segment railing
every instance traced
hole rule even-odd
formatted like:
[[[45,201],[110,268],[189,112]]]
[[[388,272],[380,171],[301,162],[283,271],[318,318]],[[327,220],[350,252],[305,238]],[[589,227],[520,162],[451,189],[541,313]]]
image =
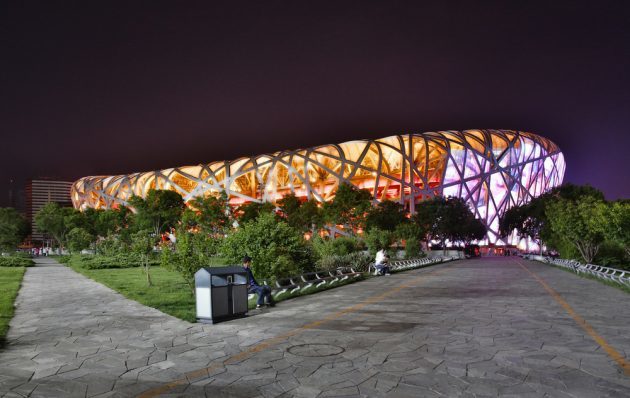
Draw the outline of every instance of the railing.
[[[342,267],[332,271],[320,271],[307,273],[293,277],[281,278],[272,283],[265,280],[261,281],[262,284],[269,286],[272,290],[272,295],[276,298],[282,295],[300,293],[305,291],[313,287],[318,288],[325,286],[332,286],[347,281],[356,279],[362,277],[363,273],[356,271],[350,267]],[[440,256],[442,257],[425,258],[405,260],[398,260],[390,263],[390,270],[395,272],[419,268],[433,264],[445,262],[459,259],[458,257]],[[368,273],[374,272],[374,264],[368,265]],[[249,294],[248,299],[254,298],[256,294]]]
[[[630,286],[630,271],[613,268],[592,264],[582,264],[574,260],[560,259],[556,259],[549,257],[530,255],[528,255],[523,257],[525,258],[543,262],[569,269],[579,274],[582,273],[592,275],[599,278]]]
[[[418,259],[402,260],[394,261],[390,263],[390,271],[400,271],[412,269],[419,268],[429,265],[439,263],[453,260],[458,258],[450,257],[436,257],[432,258],[424,258]]]

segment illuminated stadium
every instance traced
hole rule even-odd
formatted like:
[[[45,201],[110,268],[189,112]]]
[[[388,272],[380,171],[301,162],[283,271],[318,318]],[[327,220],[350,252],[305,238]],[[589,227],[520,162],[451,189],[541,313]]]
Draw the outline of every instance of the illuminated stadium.
[[[227,193],[231,205],[237,206],[247,202],[275,202],[290,191],[305,199],[314,198],[320,202],[332,200],[339,184],[345,182],[370,191],[375,201],[390,200],[399,202],[412,213],[419,201],[436,195],[457,196],[466,200],[475,214],[488,228],[487,244],[519,244],[518,237],[512,235],[505,243],[498,235],[499,216],[512,206],[520,205],[562,183],[565,167],[564,158],[559,148],[550,140],[531,133],[506,130],[467,130],[462,131],[445,131],[398,135],[372,140],[360,140],[236,159],[125,175],[84,177],[74,183],[71,194],[75,208],[115,208],[125,204],[132,195],[144,196],[151,189],[168,189],[179,192],[186,202],[198,196],[216,195],[223,191]]]

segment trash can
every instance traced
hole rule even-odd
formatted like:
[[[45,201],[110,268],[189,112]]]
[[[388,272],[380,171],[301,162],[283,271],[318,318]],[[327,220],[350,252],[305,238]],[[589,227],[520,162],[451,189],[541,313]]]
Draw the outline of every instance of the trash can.
[[[198,321],[206,323],[214,323],[243,316],[247,313],[248,307],[247,278],[247,274],[243,267],[236,266],[228,267],[205,267],[199,270],[195,274],[196,312]]]

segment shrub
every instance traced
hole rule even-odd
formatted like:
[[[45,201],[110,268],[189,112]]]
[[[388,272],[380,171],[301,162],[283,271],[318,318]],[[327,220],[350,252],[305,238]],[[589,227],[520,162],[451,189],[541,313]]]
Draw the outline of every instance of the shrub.
[[[203,233],[197,233],[183,232],[178,235],[173,250],[167,247],[163,248],[161,262],[162,266],[167,269],[178,272],[190,288],[194,296],[195,289],[194,274],[201,268],[209,265],[213,260],[211,256],[214,243],[214,239]]]
[[[388,231],[382,230],[375,228],[371,228],[365,235],[365,240],[371,255],[375,255],[377,251],[383,249],[387,249],[391,246],[394,241],[394,233]]]
[[[222,255],[229,261],[235,264],[240,264],[243,256],[248,255],[253,258],[252,271],[256,277],[262,279],[270,279],[298,274],[312,269],[310,246],[306,244],[301,234],[286,223],[277,219],[274,214],[264,213],[254,220],[244,223],[241,228],[226,237],[221,248]]]
[[[348,266],[352,267],[355,271],[360,272],[364,272],[368,270],[368,266],[374,261],[374,258],[367,252],[362,251],[358,252],[351,253],[345,256],[347,260]]]
[[[57,261],[62,264],[68,264],[72,258],[72,256],[68,255],[61,255],[57,257],[56,256],[56,261]]]
[[[593,262],[594,264],[616,268],[628,269],[627,268],[628,263],[626,259],[626,254],[623,246],[615,242],[610,241],[606,241],[601,245],[599,250]]]
[[[107,256],[113,256],[120,253],[124,252],[129,251],[128,245],[123,242],[121,238],[117,235],[110,235],[101,239],[97,242],[96,247],[97,253]]]
[[[80,252],[85,249],[89,248],[90,245],[93,240],[93,236],[89,232],[83,228],[73,228],[67,235],[66,240],[67,238],[68,246],[71,252]]]
[[[0,266],[7,267],[29,267],[35,264],[33,260],[29,258],[26,258],[18,256],[0,256]]]
[[[32,257],[32,255],[28,252],[22,251],[18,251],[13,253],[12,252],[11,256],[20,258],[31,259]]]
[[[405,241],[405,258],[408,259],[414,258],[418,258],[422,252],[421,250],[421,246],[419,241],[415,239],[409,239]]]
[[[88,269],[101,269],[124,268],[138,267],[139,266],[144,265],[141,257],[139,254],[131,253],[127,253],[123,254],[122,253],[112,256],[104,256],[100,255],[88,256],[78,256],[78,262],[81,267]],[[149,261],[150,265],[159,265],[159,261],[155,259],[150,259]],[[77,257],[74,255],[73,259]]]
[[[316,262],[317,268],[326,271],[331,271],[341,267],[351,267],[356,271],[361,272],[365,272],[370,264],[373,260],[372,256],[366,252],[354,252],[342,256],[336,255],[325,256]]]
[[[342,256],[364,249],[364,242],[357,238],[351,237],[341,237],[334,239],[324,239],[318,236],[312,239],[312,246],[318,258],[322,258],[333,255]]]
[[[343,267],[347,266],[347,261],[345,257],[346,256],[331,255],[320,258],[318,261],[317,259],[316,265],[318,269],[326,271],[331,271],[336,269],[339,267]]]

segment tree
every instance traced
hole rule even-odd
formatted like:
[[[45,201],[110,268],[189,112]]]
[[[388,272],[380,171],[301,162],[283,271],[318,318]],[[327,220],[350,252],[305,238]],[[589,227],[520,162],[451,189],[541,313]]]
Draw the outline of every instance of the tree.
[[[608,221],[607,230],[611,239],[621,245],[624,249],[626,256],[630,256],[630,201],[626,200],[619,200],[611,203],[608,210],[607,219]]]
[[[155,190],[151,189],[144,199],[135,195],[129,200],[129,204],[135,209],[134,221],[137,230],[149,229],[157,237],[163,232],[176,225],[180,219],[184,208],[184,203],[182,197],[176,192],[168,190]]]
[[[94,236],[85,229],[80,227],[76,227],[71,229],[67,235],[67,241],[68,247],[70,251],[76,253],[81,251],[90,247],[94,240]]]
[[[405,209],[401,204],[391,201],[385,200],[370,208],[367,212],[365,220],[365,229],[368,230],[372,228],[377,228],[382,230],[393,231],[401,224],[405,223],[407,221]]]
[[[217,197],[212,196],[206,197],[199,197],[189,202],[189,206],[195,209],[197,216],[196,221],[201,229],[205,232],[209,234],[215,235],[224,233],[225,230],[230,228],[231,224],[231,220],[227,194],[223,192]]]
[[[383,249],[387,250],[394,243],[395,237],[394,233],[391,231],[381,230],[374,227],[365,233],[364,238],[369,250],[371,255],[375,255],[379,250]]]
[[[302,204],[298,212],[298,220],[297,224],[299,229],[304,232],[308,230],[315,234],[317,230],[321,229],[324,223],[324,216],[323,211],[316,199],[310,199],[309,201],[302,203]]]
[[[163,248],[161,263],[165,268],[179,273],[182,277],[190,289],[193,295],[195,294],[195,285],[194,276],[197,271],[210,263],[210,258],[213,253],[207,249],[216,245],[211,242],[214,238],[202,233],[195,233],[187,231],[181,231],[178,234],[173,250],[169,248]]]
[[[462,233],[461,240],[465,242],[468,246],[473,241],[477,241],[481,240],[485,238],[487,233],[487,229],[481,220],[475,218],[473,214],[470,213],[462,227]]]
[[[147,286],[152,286],[152,282],[150,272],[150,256],[156,243],[156,237],[153,235],[154,231],[146,229],[135,232],[131,236],[131,249],[133,253],[139,255],[140,259],[141,267],[145,273],[146,276]]]
[[[291,193],[284,196],[284,197],[277,201],[277,205],[280,209],[282,215],[286,222],[294,228],[300,226],[299,211],[302,205],[301,200],[293,193]]]
[[[536,198],[532,198],[530,202],[520,206],[512,207],[501,216],[499,224],[500,234],[505,237],[509,235],[513,230],[517,231],[518,235],[523,237],[527,236],[536,242],[539,246],[541,253],[545,242],[549,243],[553,242],[554,246],[562,246],[562,237],[554,234],[549,225],[546,210],[550,203],[554,203],[562,199],[570,201],[574,201],[584,197],[591,197],[597,200],[604,201],[604,196],[602,192],[588,185],[581,186],[565,183]]]
[[[271,213],[263,213],[257,218],[245,223],[237,230],[225,238],[221,250],[223,256],[233,263],[240,263],[243,256],[247,255],[253,258],[252,270],[255,276],[262,279],[283,277],[303,272],[312,269],[311,254],[309,248],[300,233],[283,221],[279,220]]]
[[[414,222],[420,226],[422,230],[427,231],[427,241],[434,240],[440,241],[444,250],[446,250],[446,241],[455,242],[466,240],[467,232],[465,226],[467,222],[473,217],[469,207],[463,199],[455,197],[451,197],[445,198],[440,196],[436,196],[419,204],[416,209],[416,215],[414,215]]]
[[[250,202],[240,206],[237,210],[240,214],[238,218],[239,223],[243,224],[247,222],[255,220],[263,214],[273,214],[275,207],[272,203],[266,202],[262,203],[254,202]]]
[[[94,224],[94,232],[96,236],[105,237],[122,230],[128,227],[131,216],[129,208],[125,207],[121,207],[116,209],[98,210],[97,209],[93,215],[88,214],[89,209],[85,212],[88,219],[92,219]]]
[[[30,226],[27,220],[14,208],[0,208],[0,250],[13,250],[27,237],[30,232]]]
[[[546,207],[546,214],[551,230],[558,236],[574,245],[577,249],[585,262],[590,263],[598,252],[600,245],[604,242],[607,222],[606,218],[607,206],[603,201],[591,196],[584,196],[574,200],[560,199],[550,203]]]
[[[426,231],[422,230],[421,226],[415,223],[407,221],[399,225],[394,232],[397,239],[404,241],[405,247],[405,258],[417,258],[422,252],[420,243],[426,235]]]
[[[351,231],[355,231],[360,227],[364,227],[365,217],[367,212],[371,207],[371,202],[372,196],[368,190],[361,190],[351,185],[342,182],[338,187],[334,199],[330,202],[326,202],[323,207],[325,221],[335,225],[340,224],[346,227]]]
[[[292,227],[302,232],[310,231],[314,233],[323,225],[323,216],[322,211],[315,199],[303,202],[292,193],[285,196],[277,202],[279,208],[280,208],[282,218]]]
[[[48,234],[53,237],[60,247],[66,246],[66,236],[69,231],[76,227],[80,227],[80,223],[81,217],[77,216],[78,211],[72,208],[62,207],[57,203],[51,202],[42,207],[35,217],[35,222],[39,230],[44,233]]]

